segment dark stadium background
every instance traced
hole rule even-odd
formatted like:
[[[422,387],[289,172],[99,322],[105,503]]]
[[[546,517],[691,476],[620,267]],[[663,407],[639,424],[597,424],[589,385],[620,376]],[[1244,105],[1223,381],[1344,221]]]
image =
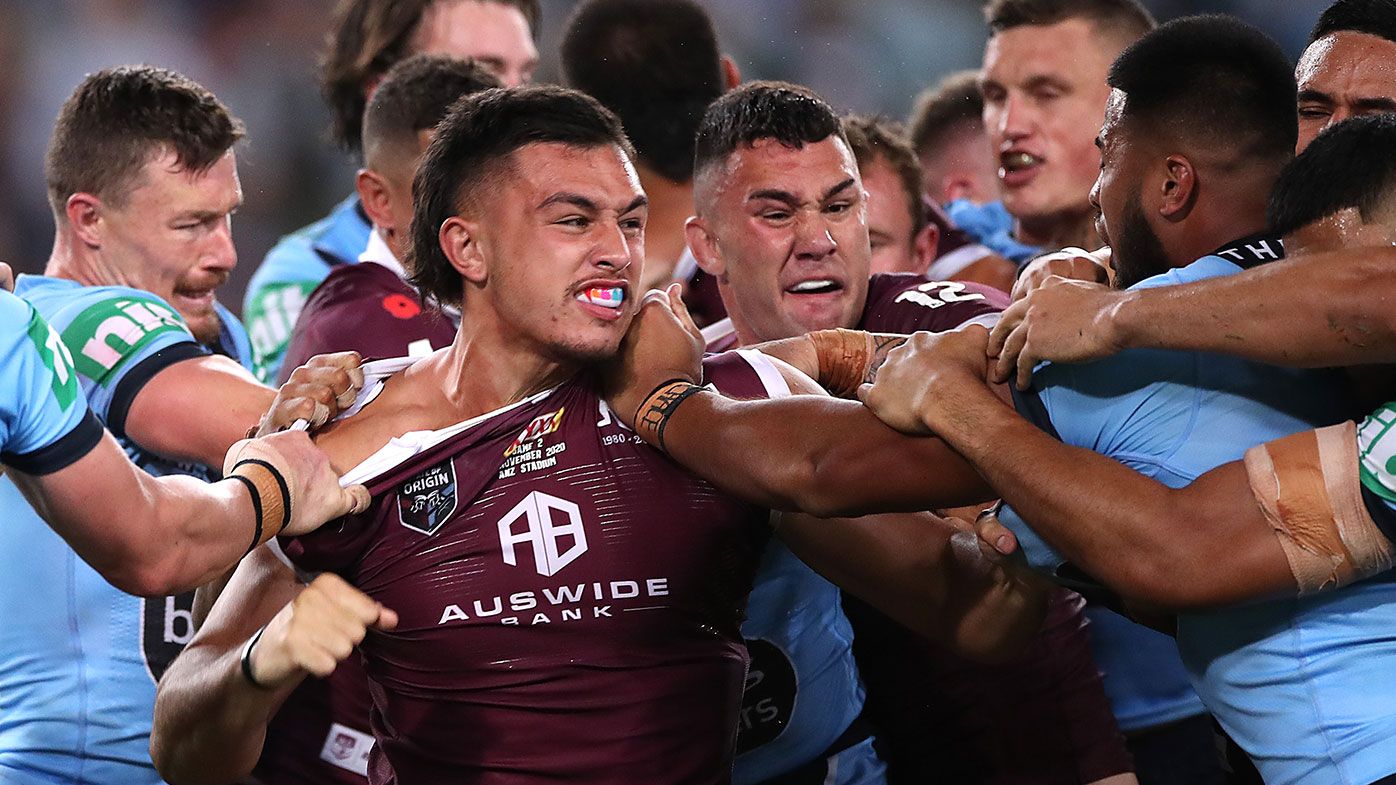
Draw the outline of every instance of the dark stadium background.
[[[238,151],[246,204],[233,223],[240,264],[220,299],[239,311],[244,283],[278,236],[318,217],[350,190],[352,163],[326,139],[327,117],[315,86],[314,63],[333,0],[0,0],[0,258],[23,272],[39,272],[50,248],[52,225],[44,194],[41,157],[59,105],[84,74],[111,65],[144,61],[182,71],[214,90],[246,123],[250,134]],[[985,37],[978,0],[703,0],[714,15],[723,47],[737,60],[747,78],[780,78],[808,84],[842,109],[879,112],[903,118],[917,92],[947,71],[977,66]],[[1294,58],[1304,47],[1308,30],[1329,0],[1144,0],[1161,20],[1188,13],[1229,12],[1255,23],[1277,38]],[[573,0],[543,0],[540,80],[556,79],[556,40]]]

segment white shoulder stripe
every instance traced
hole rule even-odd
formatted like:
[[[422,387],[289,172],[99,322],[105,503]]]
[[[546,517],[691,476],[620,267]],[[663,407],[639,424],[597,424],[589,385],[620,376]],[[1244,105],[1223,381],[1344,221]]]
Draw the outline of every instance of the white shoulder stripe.
[[[757,374],[769,398],[781,398],[791,396],[791,391],[782,373],[771,361],[769,357],[757,350],[744,348],[735,351],[748,363]]]

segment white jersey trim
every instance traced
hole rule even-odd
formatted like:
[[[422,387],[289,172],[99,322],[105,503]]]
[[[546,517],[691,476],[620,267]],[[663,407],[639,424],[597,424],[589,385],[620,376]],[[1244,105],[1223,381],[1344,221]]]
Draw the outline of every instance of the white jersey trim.
[[[789,397],[792,393],[783,374],[766,355],[755,349],[744,348],[735,350],[756,373],[770,399]]]
[[[705,346],[709,346],[716,341],[728,337],[736,331],[729,316],[724,318],[709,325],[700,330]]]
[[[992,250],[980,244],[972,244],[961,247],[934,260],[928,268],[925,275],[932,280],[947,280],[958,274],[971,265],[992,254]]]

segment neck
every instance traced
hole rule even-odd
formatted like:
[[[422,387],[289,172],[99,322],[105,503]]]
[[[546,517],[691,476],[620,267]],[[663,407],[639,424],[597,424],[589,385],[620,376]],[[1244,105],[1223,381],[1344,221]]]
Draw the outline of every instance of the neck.
[[[442,395],[458,421],[507,406],[562,383],[582,370],[578,363],[544,355],[532,343],[498,329],[498,320],[483,320],[467,306],[463,311],[467,315],[450,347],[429,359],[429,369],[440,376]]]
[[[662,287],[672,280],[674,268],[686,249],[685,223],[694,212],[692,182],[675,183],[659,175],[642,164],[637,168],[641,184],[649,200],[647,225],[645,235],[646,251],[644,273],[642,277],[642,290]]]
[[[44,267],[44,275],[75,281],[85,286],[124,286],[135,287],[134,283],[115,267],[104,262],[100,254],[92,252],[78,238],[60,228],[56,233],[51,254]]]
[[[1275,177],[1256,168],[1256,176],[1247,177],[1243,171],[1228,172],[1227,176],[1209,178],[1220,183],[1221,187],[1200,198],[1188,213],[1186,219],[1173,225],[1172,238],[1162,238],[1177,266],[1185,266],[1232,241],[1263,232],[1267,227],[1266,218],[1267,198],[1273,188]]]
[[[1048,252],[1071,246],[1092,250],[1099,248],[1103,244],[1095,228],[1095,216],[1093,210],[1081,214],[1059,215],[1041,219],[1020,219],[1015,224],[1015,236],[1018,241],[1028,245],[1039,247]]]

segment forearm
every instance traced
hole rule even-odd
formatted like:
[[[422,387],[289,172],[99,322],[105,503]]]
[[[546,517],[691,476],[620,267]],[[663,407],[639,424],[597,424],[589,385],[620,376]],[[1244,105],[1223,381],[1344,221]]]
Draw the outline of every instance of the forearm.
[[[177,658],[159,683],[151,741],[151,758],[162,777],[172,785],[198,785],[230,782],[249,775],[260,756],[268,723],[300,679],[273,690],[263,690],[249,684],[240,672],[241,647],[219,652],[217,647],[192,645]]]
[[[678,462],[725,491],[753,503],[781,510],[800,510],[824,517],[864,515],[881,512],[906,512],[965,505],[989,499],[992,495],[985,483],[958,455],[937,439],[901,436],[880,422],[862,404],[819,396],[800,395],[771,400],[739,401],[705,391],[686,399],[666,421],[664,448]]]
[[[143,596],[170,595],[202,585],[235,564],[252,543],[256,516],[248,489],[233,479],[211,484],[180,476],[153,478],[128,463],[109,436],[108,442],[67,469],[40,478],[14,473],[16,483],[34,507],[83,559],[119,589]]]
[[[1246,487],[1223,496],[1220,505],[1210,505],[1181,490],[1173,490],[1094,451],[1063,445],[1023,419],[985,390],[967,385],[941,406],[948,414],[935,422],[939,433],[981,471],[997,492],[1044,538],[1073,563],[1124,596],[1171,608],[1227,601],[1230,592],[1246,590],[1232,582],[1237,576],[1216,569],[1217,557],[1265,561],[1274,538],[1264,527],[1249,528],[1241,524],[1237,507],[1246,503]],[[1239,520],[1230,530],[1221,524],[1228,516]],[[1248,575],[1251,568],[1248,561],[1234,566]],[[1106,493],[1082,493],[1089,488],[1108,488]]]
[[[1174,287],[1162,287],[1131,292],[1114,307],[1105,328],[1113,331],[1118,344],[1127,348],[1158,348],[1225,353],[1274,364],[1308,367],[1396,362],[1396,277],[1389,273],[1396,262],[1396,250],[1366,248],[1362,258],[1350,258],[1354,252],[1310,256],[1267,265],[1236,275]]]

